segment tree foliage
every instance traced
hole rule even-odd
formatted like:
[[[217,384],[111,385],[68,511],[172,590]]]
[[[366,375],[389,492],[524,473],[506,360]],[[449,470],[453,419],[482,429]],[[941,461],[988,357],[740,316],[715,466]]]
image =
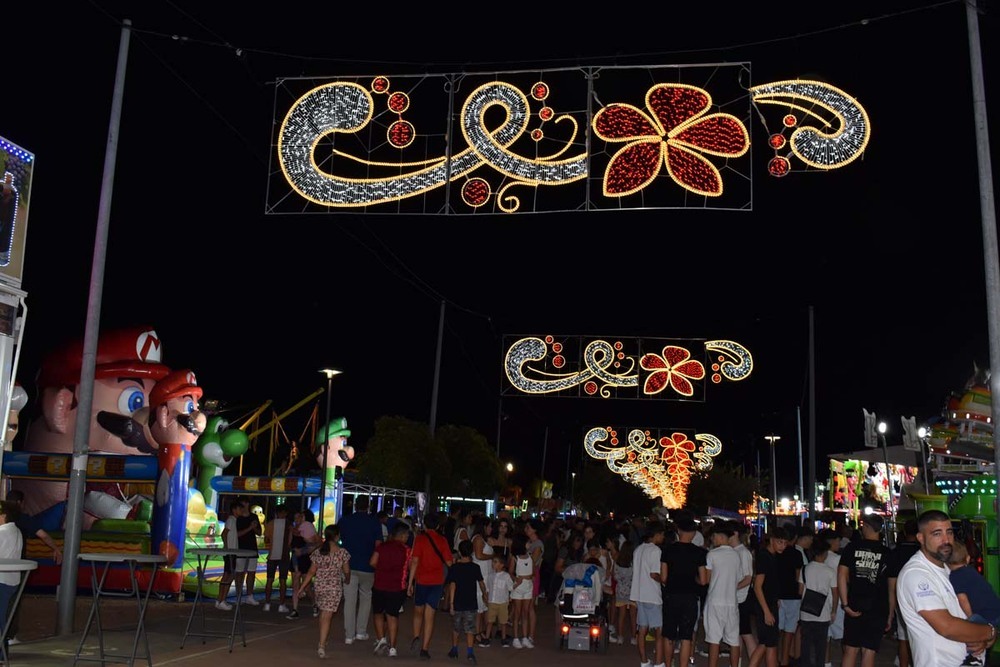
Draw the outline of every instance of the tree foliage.
[[[374,435],[367,442],[355,465],[358,477],[374,484],[401,489],[424,490],[426,482],[426,474],[430,475],[430,489],[433,494],[465,494],[491,497],[503,484],[503,475],[499,461],[485,437],[470,427],[447,425],[438,428],[432,440],[428,424],[396,416],[382,416],[375,421]]]
[[[741,506],[752,504],[754,492],[757,488],[757,478],[745,476],[742,467],[729,462],[717,462],[710,471],[693,475],[687,491],[687,507],[701,514],[707,513],[708,507],[715,507],[736,512]]]

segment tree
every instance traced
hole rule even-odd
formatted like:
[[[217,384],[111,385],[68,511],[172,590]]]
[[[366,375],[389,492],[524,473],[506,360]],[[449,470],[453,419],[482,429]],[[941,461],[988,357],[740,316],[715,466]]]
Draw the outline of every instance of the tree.
[[[432,441],[427,424],[396,416],[383,416],[376,420],[374,433],[359,456],[356,468],[358,476],[372,483],[394,488],[424,490],[428,472],[431,480],[431,492],[435,494],[463,494],[491,497],[504,484],[504,475],[494,450],[483,435],[471,427],[447,425],[438,428]]]
[[[757,478],[744,475],[742,467],[729,462],[717,462],[710,471],[693,475],[687,491],[687,507],[701,514],[706,514],[709,506],[733,511],[737,511],[743,506],[751,505],[757,486]]]
[[[483,435],[471,427],[447,425],[437,429],[435,443],[440,446],[450,462],[451,474],[446,478],[447,484],[443,488],[451,492],[481,497],[491,497],[505,484],[504,472],[494,450]]]
[[[582,465],[572,485],[572,495],[576,505],[587,511],[605,516],[612,512],[629,515],[636,514],[647,514],[653,506],[659,504],[659,500],[649,498],[636,486],[626,481],[619,475],[609,470],[603,461],[589,460]]]
[[[364,452],[359,455],[356,467],[358,476],[371,482],[393,488],[423,490],[425,485],[425,476],[430,471],[433,489],[451,475],[451,465],[443,448],[431,439],[428,425],[398,416],[384,416],[376,419],[374,434],[366,444]]]

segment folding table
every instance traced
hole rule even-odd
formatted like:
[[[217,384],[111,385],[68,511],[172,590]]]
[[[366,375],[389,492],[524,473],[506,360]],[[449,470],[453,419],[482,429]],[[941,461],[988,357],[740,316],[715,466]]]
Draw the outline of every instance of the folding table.
[[[241,607],[243,583],[241,579],[234,576],[236,587],[236,600],[233,612],[233,617],[229,632],[210,631],[206,629],[206,614],[204,606],[199,604],[204,596],[205,571],[209,561],[213,558],[253,558],[253,567],[255,572],[258,555],[257,551],[242,549],[206,548],[187,549],[184,553],[196,556],[198,560],[197,571],[197,590],[181,644],[182,649],[188,637],[201,637],[203,645],[206,637],[216,637],[229,638],[229,651],[232,652],[238,624],[243,646],[247,647],[245,625],[241,612]],[[193,632],[190,627],[199,608],[201,609],[201,632]]]
[[[73,665],[81,661],[91,661],[103,663],[125,663],[131,667],[138,660],[145,660],[148,666],[153,664],[144,624],[145,613],[159,566],[166,562],[166,556],[157,554],[110,553],[79,553],[79,560],[91,563],[91,576],[93,599],[88,619],[75,656]],[[122,598],[134,597],[137,603],[138,615],[130,654],[110,653],[106,652],[104,646],[104,635],[100,615],[101,600],[105,598]],[[131,591],[109,591],[104,588],[108,573],[116,564],[124,564],[128,565]],[[80,655],[96,619],[99,648],[99,657],[94,657]],[[144,594],[139,584],[137,575],[139,568],[145,565],[151,566],[148,584]],[[143,641],[145,650],[144,657],[137,655],[140,637]]]
[[[36,569],[38,565],[35,560],[15,559],[0,559],[0,572],[17,572],[21,573],[19,585],[9,609],[9,614],[4,618],[2,627],[3,631],[0,635],[0,658],[8,667],[11,663],[7,650],[6,642],[2,642],[2,638],[7,636],[12,621],[17,611],[17,607],[22,596],[30,572]]]

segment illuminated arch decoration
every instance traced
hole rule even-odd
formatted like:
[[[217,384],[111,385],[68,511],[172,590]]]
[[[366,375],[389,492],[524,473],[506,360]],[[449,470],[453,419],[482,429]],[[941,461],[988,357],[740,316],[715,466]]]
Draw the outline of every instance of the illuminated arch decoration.
[[[658,429],[629,429],[623,444],[616,429],[609,427],[593,427],[584,435],[584,450],[593,458],[604,461],[610,470],[641,489],[651,498],[659,498],[666,508],[678,508],[684,506],[688,487],[692,474],[711,470],[716,456],[722,452],[722,441],[710,434],[694,434],[692,440],[685,431]]]
[[[265,213],[323,213],[335,211],[439,215],[678,208],[752,209],[750,121],[756,114],[767,127],[769,115],[777,118],[781,129],[767,133],[773,155],[766,168],[778,178],[796,170],[833,170],[849,164],[862,155],[870,138],[870,121],[864,108],[843,90],[818,81],[789,80],[748,87],[749,63],[724,64],[619,68],[590,67],[509,72],[350,77],[333,80],[291,78],[278,81],[275,107],[285,113],[274,121],[273,165]]]
[[[543,337],[513,337],[508,341],[503,370],[510,386],[504,390],[532,394],[566,395],[618,398],[704,401],[706,381],[719,385],[725,380],[737,382],[749,377],[753,369],[752,355],[745,347],[731,340],[622,338],[607,340],[600,338],[589,340],[579,336],[561,337],[549,335]],[[692,349],[699,349],[702,359],[693,358]]]

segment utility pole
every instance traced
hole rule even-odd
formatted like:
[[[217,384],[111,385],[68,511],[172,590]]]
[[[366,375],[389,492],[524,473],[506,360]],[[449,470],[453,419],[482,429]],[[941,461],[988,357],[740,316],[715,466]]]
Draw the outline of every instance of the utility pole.
[[[73,447],[73,455],[69,481],[63,551],[64,557],[60,578],[58,601],[57,634],[61,636],[72,634],[78,573],[78,560],[82,527],[83,507],[89,447],[88,439],[93,399],[107,244],[127,60],[130,38],[131,20],[123,19],[101,189],[83,348],[78,401]]]

